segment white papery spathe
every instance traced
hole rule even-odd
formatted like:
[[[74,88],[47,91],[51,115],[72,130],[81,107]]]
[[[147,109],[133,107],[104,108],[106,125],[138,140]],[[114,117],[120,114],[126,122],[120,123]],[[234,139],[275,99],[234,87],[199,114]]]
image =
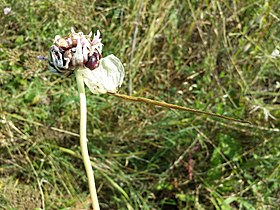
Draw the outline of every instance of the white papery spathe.
[[[101,59],[100,62],[99,67],[93,70],[91,70],[85,67],[77,70],[77,73],[82,75],[84,79],[84,82],[93,94],[104,94],[108,92],[110,92],[115,93],[121,86],[122,85],[125,73],[124,68],[121,62],[118,58],[111,54],[111,55]]]

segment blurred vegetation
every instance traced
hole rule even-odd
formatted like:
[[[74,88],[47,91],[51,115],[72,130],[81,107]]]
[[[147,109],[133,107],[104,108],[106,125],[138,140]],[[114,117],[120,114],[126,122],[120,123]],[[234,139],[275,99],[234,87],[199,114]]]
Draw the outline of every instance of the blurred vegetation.
[[[79,106],[76,86],[74,77],[62,78],[49,73],[47,62],[37,60],[38,55],[46,56],[56,34],[67,35],[72,27],[85,33],[100,29],[104,45],[103,56],[113,53],[123,61],[126,71],[126,79],[120,92],[154,99],[251,121],[253,125],[244,125],[199,115],[128,102],[106,95],[92,95],[88,90],[88,144],[95,171],[101,209],[169,209],[276,209],[280,202],[280,149],[279,121],[280,115],[280,58],[272,58],[271,53],[280,47],[280,0],[182,0],[162,0],[92,1],[74,0],[70,1],[0,0],[0,31],[1,35],[0,46],[0,208],[7,209],[69,209],[89,209],[89,195],[86,176],[80,156],[78,133],[79,121]],[[4,8],[12,8],[8,14],[4,14]]]

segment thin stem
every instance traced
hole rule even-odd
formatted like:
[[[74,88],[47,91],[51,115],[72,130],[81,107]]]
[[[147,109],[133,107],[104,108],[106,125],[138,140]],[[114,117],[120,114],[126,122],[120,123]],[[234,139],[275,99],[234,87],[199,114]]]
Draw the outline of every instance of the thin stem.
[[[132,45],[132,49],[131,53],[129,67],[130,65],[129,78],[129,95],[132,95],[133,89],[133,83],[132,80],[134,71],[133,73],[132,70],[132,61],[134,57],[135,48],[136,46],[136,42],[138,30],[139,24],[139,20],[141,16],[142,6],[142,0],[140,2],[140,3],[137,16],[136,16],[134,32],[133,37]]]
[[[243,123],[247,123],[252,124],[248,121],[242,120],[229,117],[213,113],[204,111],[198,110],[191,108],[184,107],[176,105],[158,101],[145,98],[141,97],[137,97],[129,96],[124,94],[114,93],[108,92],[108,94],[124,99],[136,102],[143,102],[145,103],[163,107],[173,109],[181,110],[198,114],[203,114],[215,117],[220,118],[227,120]]]
[[[92,205],[94,210],[100,210],[97,195],[95,184],[94,174],[92,168],[89,155],[88,153],[87,142],[86,131],[87,115],[86,98],[84,84],[82,75],[77,72],[80,70],[76,70],[75,75],[76,73],[76,78],[78,89],[80,100],[80,143],[82,155],[83,160],[87,175],[88,179],[89,188],[92,201]]]

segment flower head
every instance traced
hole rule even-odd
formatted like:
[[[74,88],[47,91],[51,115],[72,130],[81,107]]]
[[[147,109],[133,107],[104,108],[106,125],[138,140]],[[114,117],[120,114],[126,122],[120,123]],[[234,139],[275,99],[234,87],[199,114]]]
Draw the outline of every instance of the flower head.
[[[271,58],[275,58],[274,59],[278,57],[280,57],[280,51],[278,49],[274,49],[271,55]]]
[[[76,33],[72,28],[70,35],[67,37],[62,38],[62,37],[56,34],[53,47],[52,45],[49,52],[49,67],[50,71],[59,74],[68,75],[72,74],[75,70],[79,73],[83,75],[84,81],[93,93],[97,93],[116,92],[121,85],[123,81],[124,75],[124,70],[123,66],[121,62],[118,58],[113,55],[110,55],[102,59],[102,52],[103,44],[102,44],[99,30],[94,36],[91,40],[92,33],[85,35],[81,32]]]
[[[4,15],[7,15],[13,10],[9,7],[5,7],[3,10]]]
[[[101,57],[102,49],[102,45],[100,37],[100,31],[97,32],[98,37],[95,36],[92,41],[91,38],[92,33],[85,35],[81,32],[76,33],[72,28],[70,35],[67,37],[62,38],[60,35],[56,35],[54,41],[54,45],[50,48],[49,59],[49,67],[50,71],[55,73],[68,75],[72,73],[76,68],[85,66],[92,70],[98,67]]]

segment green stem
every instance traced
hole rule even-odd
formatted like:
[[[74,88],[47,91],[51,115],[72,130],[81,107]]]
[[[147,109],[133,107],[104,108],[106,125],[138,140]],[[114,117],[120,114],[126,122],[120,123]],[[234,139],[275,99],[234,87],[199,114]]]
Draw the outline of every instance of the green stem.
[[[76,73],[76,78],[78,89],[80,100],[80,143],[82,155],[83,160],[87,175],[88,179],[89,188],[92,201],[92,205],[94,210],[100,210],[97,195],[95,184],[94,174],[92,168],[89,155],[88,153],[87,142],[86,131],[87,115],[86,98],[84,85],[83,76],[77,72],[80,70],[76,70],[75,75]]]

